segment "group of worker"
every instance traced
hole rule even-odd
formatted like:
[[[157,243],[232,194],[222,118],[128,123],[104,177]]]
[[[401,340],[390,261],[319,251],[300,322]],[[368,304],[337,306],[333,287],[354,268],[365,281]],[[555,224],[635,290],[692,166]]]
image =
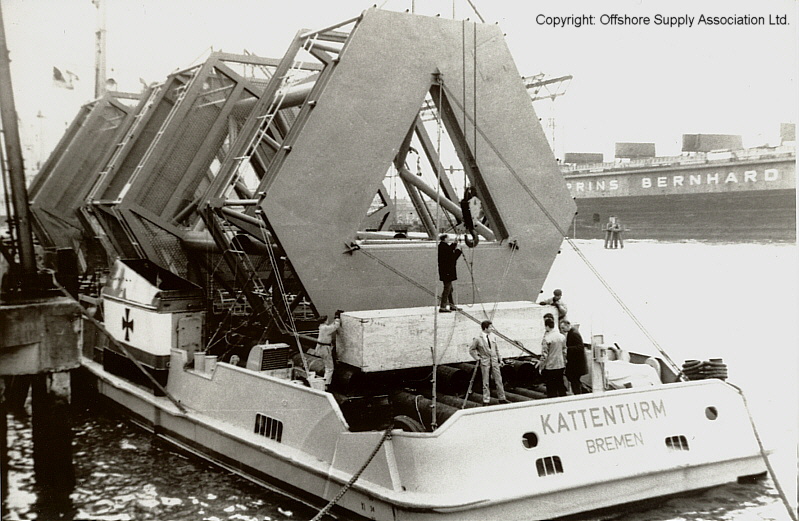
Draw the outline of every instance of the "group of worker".
[[[537,365],[546,385],[547,397],[567,396],[566,380],[573,394],[579,394],[583,391],[579,380],[587,371],[582,337],[577,325],[572,326],[566,316],[568,311],[560,289],[555,289],[551,298],[544,300],[540,304],[554,306],[558,311],[557,323],[553,315],[547,313],[544,318],[545,333],[542,343],[542,353]],[[477,360],[481,369],[483,388],[483,401],[486,405],[490,400],[489,378],[493,378],[500,403],[506,403],[507,399],[502,382],[500,369],[502,362],[496,343],[492,336],[495,330],[491,320],[486,320],[481,323],[481,334],[473,340],[469,350],[472,357]],[[453,235],[443,234],[439,237],[438,254],[439,278],[443,285],[438,312],[445,313],[459,310],[455,302],[452,286],[457,277],[456,263],[462,252]],[[613,218],[614,225],[618,225],[617,221]],[[621,242],[619,230],[618,237]]]
[[[579,378],[587,372],[583,348],[583,342],[577,326],[572,326],[566,318],[567,308],[562,299],[562,291],[556,288],[551,298],[540,303],[554,306],[558,313],[558,330],[554,316],[548,314],[544,316],[545,333],[542,345],[542,354],[537,365],[546,383],[547,396],[565,396],[567,392],[564,377],[568,379],[573,395],[581,392]],[[481,323],[482,333],[474,339],[469,349],[471,356],[478,361],[482,374],[484,404],[490,401],[489,385],[490,377],[494,379],[500,403],[508,403],[504,390],[500,371],[501,361],[495,339],[491,338],[495,330],[490,319]],[[457,277],[457,261],[462,252],[453,235],[443,234],[439,237],[438,254],[438,265],[439,277],[443,284],[438,311],[444,313],[461,310],[455,303],[453,284]],[[327,316],[320,317],[316,345],[310,352],[321,358],[324,364],[324,376],[326,388],[330,386],[334,369],[333,349],[335,337],[341,326],[340,309],[335,315],[332,322],[328,322]]]
[[[544,316],[545,332],[542,341],[542,351],[536,365],[544,381],[548,397],[568,396],[567,381],[572,394],[582,394],[583,390],[580,379],[587,371],[583,340],[577,324],[573,326],[566,317],[567,307],[562,298],[562,290],[555,289],[551,298],[544,300],[539,304],[555,306],[558,313],[558,328],[553,314],[547,312]],[[470,353],[480,364],[483,380],[483,404],[489,403],[489,374],[494,380],[500,403],[507,403],[500,368],[503,364],[494,340],[491,335],[496,331],[491,321],[487,320],[481,323],[482,332],[480,336],[474,339],[470,348]]]
[[[587,371],[583,340],[577,325],[573,326],[566,317],[567,307],[562,298],[562,290],[556,289],[550,299],[544,300],[539,304],[554,306],[558,312],[558,328],[555,327],[555,317],[550,312],[544,315],[545,333],[542,340],[542,353],[536,365],[545,383],[547,397],[568,396],[567,381],[572,394],[582,394],[583,390],[580,379]],[[481,370],[483,403],[487,405],[490,401],[490,378],[494,381],[498,398],[500,403],[509,403],[505,392],[500,369],[503,364],[494,335],[496,331],[491,320],[484,320],[481,324],[482,331],[472,342],[469,349],[470,354],[477,362]]]
[[[584,348],[584,343],[577,324],[572,325],[567,318],[567,307],[562,298],[562,293],[561,289],[554,289],[552,297],[540,302],[541,305],[550,305],[556,307],[558,315],[557,320],[558,328],[556,329],[555,317],[550,313],[544,314],[545,333],[542,342],[542,350],[538,365],[539,370],[544,380],[548,397],[567,396],[567,390],[566,385],[567,381],[572,394],[582,394],[581,377],[588,371]]]

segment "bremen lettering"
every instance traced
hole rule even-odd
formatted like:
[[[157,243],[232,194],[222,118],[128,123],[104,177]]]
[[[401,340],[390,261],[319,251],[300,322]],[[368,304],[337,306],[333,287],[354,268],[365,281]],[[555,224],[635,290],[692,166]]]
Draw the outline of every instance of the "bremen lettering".
[[[655,419],[666,416],[666,410],[662,399],[658,401],[653,400],[618,404],[614,405],[570,410],[555,414],[540,415],[543,434],[553,434],[565,432],[571,432],[626,424]]]
[[[620,435],[608,436],[601,438],[587,439],[585,440],[588,453],[593,454],[598,452],[618,450],[625,448],[629,448],[644,444],[643,435],[639,432],[637,433],[627,433]]]

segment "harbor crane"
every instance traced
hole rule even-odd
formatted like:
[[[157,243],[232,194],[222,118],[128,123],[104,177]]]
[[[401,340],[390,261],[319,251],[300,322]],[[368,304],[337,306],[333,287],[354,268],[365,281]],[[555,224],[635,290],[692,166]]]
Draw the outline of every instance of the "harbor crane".
[[[551,100],[550,113],[546,123],[546,128],[552,150],[557,156],[556,147],[556,129],[554,111],[554,100],[560,96],[564,95],[573,77],[572,75],[568,75],[551,78],[546,77],[544,73],[542,72],[532,76],[523,77],[524,83],[531,97],[532,102],[547,100]]]

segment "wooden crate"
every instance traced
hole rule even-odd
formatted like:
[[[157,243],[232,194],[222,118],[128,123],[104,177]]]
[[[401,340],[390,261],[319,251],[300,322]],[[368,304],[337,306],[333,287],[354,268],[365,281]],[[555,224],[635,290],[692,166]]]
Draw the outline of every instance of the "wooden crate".
[[[478,320],[474,321],[458,313],[438,313],[434,307],[424,307],[346,312],[342,316],[342,327],[336,338],[338,360],[370,372],[392,370],[432,365],[432,347],[434,343],[434,328],[437,327],[436,342],[436,355],[439,364],[465,362],[473,360],[468,351],[471,340],[481,333],[480,321],[493,314],[493,322],[498,331],[509,338],[519,341],[529,350],[539,354],[544,331],[543,318],[544,313],[557,313],[554,307],[541,305],[526,301],[519,301],[461,306],[464,312]],[[503,358],[524,355],[523,351],[496,336],[500,354]]]

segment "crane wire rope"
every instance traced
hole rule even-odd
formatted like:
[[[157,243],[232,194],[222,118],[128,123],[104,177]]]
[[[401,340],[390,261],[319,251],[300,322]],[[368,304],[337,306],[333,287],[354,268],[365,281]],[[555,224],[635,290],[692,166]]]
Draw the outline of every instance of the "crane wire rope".
[[[431,296],[437,295],[427,287],[415,280],[376,256],[367,250],[358,246],[351,249],[343,253],[352,253],[359,251],[382,266],[408,282],[415,287]],[[536,355],[529,350],[520,342],[509,337],[496,330],[495,335],[505,341],[529,355]],[[481,320],[464,311],[462,309],[457,312],[475,323],[480,324]]]
[[[492,151],[513,176],[521,187],[539,208],[544,215],[572,248],[627,315],[677,373],[679,378],[684,378],[681,368],[676,364],[630,309],[590,262],[557,221],[522,179],[516,171],[485,133],[475,123],[474,127]],[[460,104],[442,82],[442,88],[446,90],[455,104]]]
[[[307,377],[311,376],[310,375],[309,365],[302,347],[299,335],[290,305],[287,298],[283,281],[282,275],[273,247],[269,238],[270,234],[266,228],[265,216],[261,210],[261,219],[259,219],[259,229],[261,232],[263,241],[267,246],[267,250],[270,262],[275,278],[291,328],[289,329],[293,336]],[[331,375],[324,375],[327,378]],[[277,316],[281,315],[278,311]]]
[[[432,366],[432,391],[431,414],[431,431],[437,429],[437,402],[436,398],[437,386],[437,361],[438,325],[438,314],[447,304],[444,300],[445,296],[442,289],[442,294],[440,300],[434,296],[433,339],[433,344],[431,348]],[[442,167],[441,158],[442,119],[441,115],[442,109],[442,92],[440,87],[438,90],[438,111],[436,120],[437,124],[436,162],[435,168],[436,178],[435,231],[436,236],[440,233],[441,205],[440,201],[441,195],[441,171]],[[450,280],[450,291],[446,296],[450,302],[454,301],[452,294],[454,289]],[[436,80],[440,85],[441,79],[440,74],[436,74]],[[434,277],[433,287],[437,288],[438,280]],[[441,250],[441,242],[439,242],[438,249]]]

